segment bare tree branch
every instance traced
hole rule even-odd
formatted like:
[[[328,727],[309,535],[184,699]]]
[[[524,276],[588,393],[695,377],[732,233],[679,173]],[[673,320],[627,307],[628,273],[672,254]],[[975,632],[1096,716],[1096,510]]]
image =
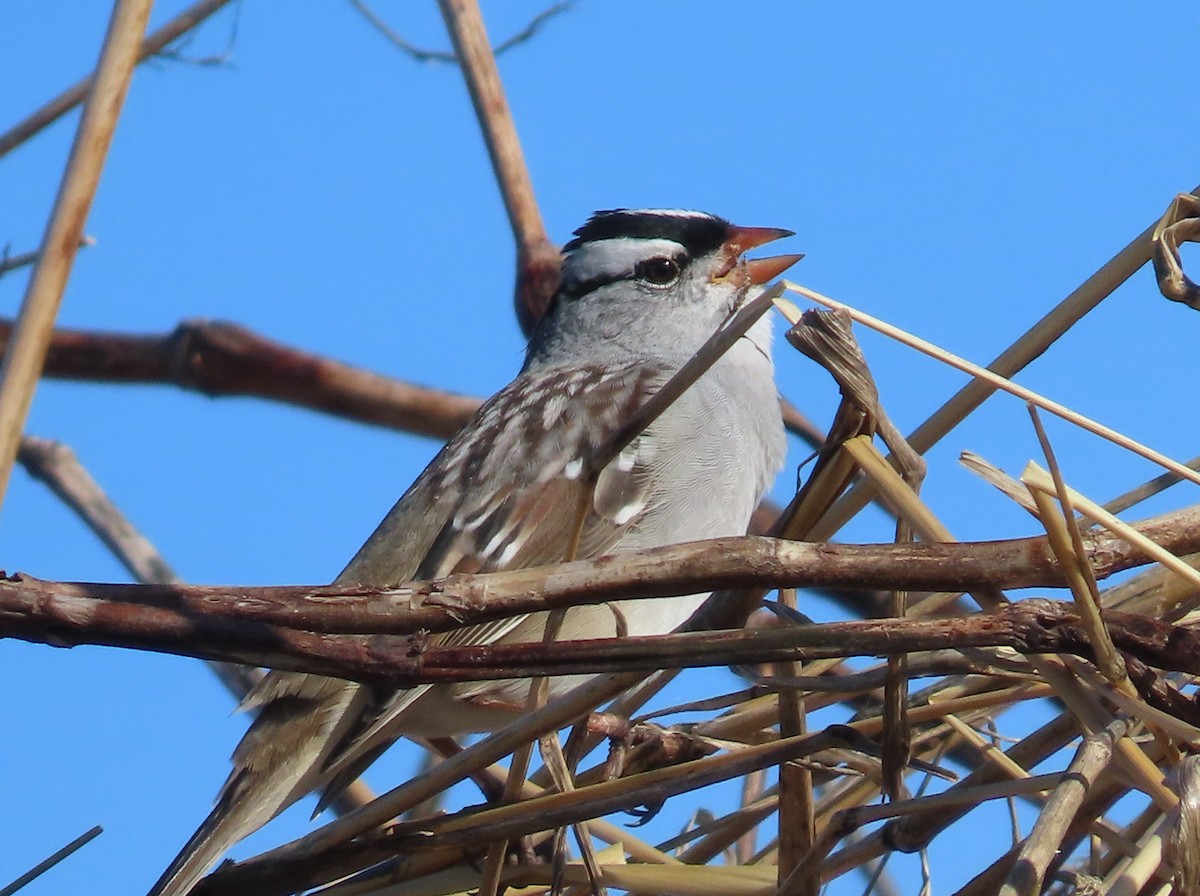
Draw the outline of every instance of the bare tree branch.
[[[146,584],[171,584],[182,582],[169,564],[113,503],[82,465],[70,447],[62,443],[27,435],[21,442],[17,458],[31,477],[41,481],[82,520],[129,572],[140,582]]]
[[[438,0],[461,66],[506,208],[517,246],[517,270],[515,294],[515,310],[523,330],[528,334],[544,313],[557,288],[561,259],[557,248],[549,241],[534,195],[531,179],[525,163],[519,140],[476,0]]]
[[[721,539],[548,567],[412,583],[389,589],[348,588],[97,585],[47,582],[22,576],[0,582],[0,635],[53,645],[104,644],[354,677],[393,679],[431,668],[423,634],[518,614],[633,597],[657,597],[724,587],[864,584],[921,590],[1062,585],[1063,577],[1043,539],[967,544],[816,545],[747,537]],[[1142,523],[1142,530],[1173,550],[1194,550],[1200,540],[1199,508]],[[1105,534],[1089,534],[1088,547],[1098,578],[1145,561],[1135,549]],[[505,668],[500,677],[530,675]]]
[[[22,440],[18,453],[18,460],[32,477],[41,481],[68,507],[76,514],[138,581],[144,584],[180,584],[181,580],[151,542],[144,537],[112,501],[79,461],[70,447],[62,443],[26,435]],[[239,703],[261,676],[259,670],[236,664],[210,662],[212,670]]]
[[[276,400],[348,418],[440,438],[449,438],[479,406],[480,399],[399,381],[267,339],[239,325],[222,321],[185,321],[169,334],[141,335],[62,329],[53,331],[43,373],[47,377],[118,383],[167,383],[208,395],[244,395]],[[11,324],[0,319],[0,353],[6,351]]]
[[[171,333],[137,334],[58,328],[52,334],[42,375],[48,378],[119,384],[168,384],[214,397],[247,396],[282,402],[348,419],[441,439],[452,436],[482,403],[478,398],[399,380],[272,340],[237,323],[196,319],[181,322]],[[807,440],[821,437],[813,425],[784,401],[785,423],[789,430]],[[12,328],[12,321],[0,318],[0,357],[5,353]],[[778,511],[769,508],[760,531],[765,531]]]
[[[179,584],[181,580],[151,542],[145,538],[109,498],[66,444],[25,435],[21,443],[18,459],[32,477],[40,480],[82,520],[137,579],[144,584]],[[220,661],[209,661],[210,668],[238,703],[262,677],[262,670],[251,666]],[[334,799],[331,805],[335,812],[343,814],[368,802],[375,797],[361,780],[352,783]]]

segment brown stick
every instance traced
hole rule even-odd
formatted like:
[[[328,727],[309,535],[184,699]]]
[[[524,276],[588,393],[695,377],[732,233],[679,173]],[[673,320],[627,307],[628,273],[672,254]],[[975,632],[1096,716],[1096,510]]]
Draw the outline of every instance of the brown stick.
[[[166,383],[212,396],[245,395],[280,401],[354,420],[382,425],[437,438],[447,438],[459,429],[481,404],[476,398],[400,381],[270,340],[240,325],[219,321],[193,320],[183,322],[170,333],[143,335],[63,329],[53,331],[43,373],[47,377],[116,383]],[[6,351],[12,325],[0,319],[0,352]]]
[[[1060,850],[1070,823],[1075,817],[1084,797],[1113,758],[1115,742],[1126,735],[1130,723],[1123,719],[1114,719],[1108,727],[1085,738],[1059,785],[1055,788],[1030,833],[1023,843],[1007,880],[999,892],[1000,896],[1032,896],[1041,892],[1047,869]]]
[[[92,74],[77,82],[0,136],[0,158],[34,136],[84,101],[96,77]],[[169,44],[204,21],[227,4],[231,0],[200,0],[147,37],[142,43],[137,54],[138,63],[156,54]]]
[[[280,625],[250,624],[219,613],[182,612],[172,607],[79,599],[75,586],[17,580],[0,584],[0,634],[58,646],[84,644],[119,646],[309,672],[399,687],[441,682],[808,660],[843,656],[884,655],[948,648],[1006,646],[1023,653],[1070,653],[1091,657],[1091,643],[1069,605],[1035,599],[1007,605],[992,614],[932,620],[882,620],[729,632],[705,632],[653,637],[460,647],[431,646],[424,632],[408,635],[317,634]],[[1110,612],[1104,617],[1117,647],[1160,669],[1200,673],[1200,633],[1136,614]],[[565,595],[558,606],[595,599],[595,594]],[[223,603],[243,604],[254,599],[244,591]],[[463,613],[463,624],[477,623],[478,615]],[[106,586],[105,590],[115,591],[148,586]]]
[[[812,847],[816,837],[815,816],[815,798],[811,769],[790,761],[780,765],[778,771],[779,810],[777,876],[780,896],[817,896],[820,890],[820,879],[817,867],[802,868],[800,862]],[[800,691],[794,688],[783,688],[778,692],[780,738],[807,734],[807,720],[804,700]],[[793,662],[775,665],[775,675],[796,678],[802,673],[802,664]],[[780,603],[791,610],[797,610],[796,590],[780,589]]]
[[[729,537],[551,566],[401,584],[392,588],[288,586],[244,587],[56,583],[23,576],[0,581],[0,625],[36,635],[40,624],[64,627],[57,635],[100,633],[100,616],[117,623],[114,635],[133,623],[165,627],[207,624],[213,633],[229,624],[278,626],[296,630],[403,635],[439,631],[524,613],[634,597],[661,597],[727,587],[901,587],[913,590],[1061,587],[1064,578],[1042,538],[977,543],[852,545],[817,545],[757,537]],[[1137,529],[1176,554],[1200,549],[1200,507],[1141,522]],[[1084,538],[1098,579],[1147,561],[1134,547],[1101,531]]]
[[[0,502],[4,495],[64,291],[126,95],[153,0],[118,0],[111,18],[96,71],[33,272],[28,283],[11,341],[0,365]]]
[[[945,808],[939,811],[918,813],[894,819],[857,842],[830,856],[823,865],[822,874],[827,879],[843,873],[885,853],[896,850],[912,853],[924,848],[942,831],[969,811],[972,804],[966,801],[958,808]],[[1079,732],[1078,724],[1070,715],[1064,714],[1057,717],[1011,747],[1004,755],[1020,766],[1030,768],[1070,742]],[[947,793],[966,790],[1005,779],[1008,775],[997,763],[986,763],[948,789]]]
[[[213,397],[248,396],[285,403],[353,420],[441,439],[450,438],[482,404],[479,398],[399,380],[272,340],[237,323],[215,320],[195,319],[184,321],[169,333],[139,335],[104,331],[57,328],[53,331],[42,373],[47,378],[118,384],[168,384]],[[808,440],[821,438],[810,422],[784,402],[780,403],[788,430]],[[12,321],[0,318],[0,356],[6,351],[13,328]],[[779,511],[768,506],[761,529],[765,532]]]
[[[245,396],[273,400],[349,419],[442,439],[452,436],[482,403],[479,398],[399,380],[272,340],[239,324],[217,320],[193,319],[182,322],[170,333],[139,335],[104,331],[57,328],[53,331],[42,374],[47,378],[118,384],[168,384],[214,397]],[[824,439],[817,429],[785,400],[780,403],[788,430],[809,441]],[[6,351],[14,324],[0,317],[0,356]],[[778,513],[775,509],[762,525],[763,532]]]
[[[549,241],[534,195],[533,188],[478,4],[475,0],[439,0],[439,5],[461,66],[493,167],[517,245],[517,272],[515,308],[522,329],[528,334],[544,313],[557,287],[561,260],[557,248]]]
[[[142,583],[180,583],[179,578],[159,552],[133,525],[108,497],[67,445],[26,435],[22,440],[18,458],[31,476],[44,482],[93,532],[126,568]],[[222,662],[209,662],[210,667],[238,704],[262,677],[261,670],[244,665]],[[330,803],[335,812],[343,814],[370,801],[374,796],[360,779],[349,786]]]
[[[155,547],[130,522],[83,466],[68,445],[27,435],[21,440],[18,459],[30,476],[41,481],[87,526],[134,577],[143,584],[180,584],[181,580]],[[229,663],[213,662],[209,666],[239,703],[261,676],[259,670]]]
[[[30,476],[42,482],[89,528],[132,575],[142,584],[174,584],[182,582],[165,559],[109,498],[80,462],[72,449],[63,443],[27,435],[21,442],[18,459]]]

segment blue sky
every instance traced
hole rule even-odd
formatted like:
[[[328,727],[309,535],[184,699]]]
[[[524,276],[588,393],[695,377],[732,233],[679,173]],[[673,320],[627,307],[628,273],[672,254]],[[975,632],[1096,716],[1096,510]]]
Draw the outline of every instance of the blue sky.
[[[742,224],[795,229],[787,250],[807,253],[794,278],[984,363],[1159,215],[1174,194],[1200,183],[1200,121],[1180,70],[1200,37],[1200,11],[1192,4],[862,4],[581,1],[499,62],[550,237],[563,242],[594,208],[677,205],[711,210]],[[518,367],[523,343],[511,313],[512,241],[460,75],[453,66],[415,64],[374,32],[347,2],[275,5],[244,0],[228,64],[213,68],[158,61],[138,69],[87,229],[99,242],[79,256],[59,319],[65,325],[160,333],[193,316],[234,320],[275,338],[397,377],[483,395],[501,387]],[[251,400],[205,398],[172,390],[47,383],[38,390],[28,430],[70,444],[112,497],[188,581],[269,583],[329,581],[437,448],[432,442]],[[244,723],[211,675],[194,661],[97,649],[63,651],[8,642],[1,646],[4,793],[0,883],[97,822],[107,833],[26,892],[131,893],[148,885],[207,810]],[[1181,459],[1197,454],[1180,388],[1189,382],[1200,317],[1162,299],[1144,269],[1021,377],[1020,381]],[[106,21],[104,4],[11,0],[0,7],[0,129],[23,117],[92,66]],[[969,448],[1015,472],[1038,451],[1020,403],[998,398],[933,452],[926,498],[961,539],[1032,534],[1032,523],[954,463]],[[126,580],[123,570],[44,489],[18,471],[0,513],[0,567],[55,579]],[[0,243],[25,252],[39,239],[77,119],[74,114],[0,161]],[[963,383],[961,376],[872,335],[860,336],[893,419],[909,431]],[[1101,501],[1157,473],[1148,465],[1056,423],[1049,426],[1069,481]],[[820,422],[828,422],[837,398],[825,375],[780,345],[780,389]],[[434,3],[380,0],[374,8],[415,44],[447,46]],[[544,4],[512,0],[483,5],[494,40],[516,31]],[[201,29],[185,52],[202,56],[226,49],[235,17],[226,10]],[[947,892],[972,872],[949,855],[935,861],[935,892]],[[868,512],[843,537],[872,542],[891,537],[885,518]],[[0,314],[16,311],[25,277],[0,278]],[[260,847],[301,830],[304,811],[254,841]],[[724,672],[696,678],[698,691],[737,686]],[[1196,501],[1181,487],[1154,504],[1156,511]],[[407,773],[403,755],[378,772],[380,784]],[[185,5],[163,0],[151,23],[162,23]],[[1005,825],[1004,815],[980,813],[979,826]]]

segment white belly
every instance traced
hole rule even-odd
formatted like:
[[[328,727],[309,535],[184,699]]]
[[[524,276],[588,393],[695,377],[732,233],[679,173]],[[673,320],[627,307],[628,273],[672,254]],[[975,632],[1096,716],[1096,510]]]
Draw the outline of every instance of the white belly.
[[[668,500],[652,495],[646,514],[609,553],[618,553],[708,538],[744,534],[755,507],[781,464],[784,450],[782,426],[776,406],[763,407],[761,383],[746,385],[746,355],[735,369],[720,364],[704,376],[721,379],[726,389],[706,390],[707,402],[694,390],[687,391],[649,431],[657,445],[655,456],[663,466],[656,479],[672,484]],[[458,734],[495,729],[523,711],[529,692],[529,681],[509,679],[432,688],[406,712],[405,730],[428,736]],[[667,634],[682,624],[709,597],[707,593],[616,602],[623,624],[612,607],[604,605],[573,608],[568,612],[557,640],[616,637],[622,626],[629,635]],[[501,640],[507,643],[538,641],[543,637],[546,614],[531,615]],[[549,693],[554,697],[592,677],[583,675],[552,678]],[[703,423],[704,438],[697,438],[697,428],[670,422],[667,415],[683,415],[686,420]],[[753,371],[771,380],[770,362],[756,355],[749,362],[763,361],[762,369]],[[745,341],[730,352],[758,352]],[[746,439],[746,428],[768,435],[764,438]],[[760,397],[760,401],[739,400],[746,394]],[[756,454],[742,456],[748,444]]]

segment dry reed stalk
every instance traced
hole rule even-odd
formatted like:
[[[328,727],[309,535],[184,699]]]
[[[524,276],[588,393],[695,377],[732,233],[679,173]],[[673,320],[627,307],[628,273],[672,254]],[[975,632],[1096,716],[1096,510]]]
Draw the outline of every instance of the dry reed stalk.
[[[1170,552],[1166,550],[1086,497],[1073,490],[1067,489],[1074,507],[1084,516],[1134,545],[1168,570],[1181,578],[1193,588],[1200,588],[1200,572]],[[1036,487],[1044,487],[1046,473],[1033,465],[1022,475]]]
[[[1184,464],[1105,425],[1076,412],[1062,404],[1017,384],[989,369],[973,363],[881,320],[817,292],[786,280],[786,288],[826,307],[847,312],[854,320],[978,379],[994,389],[1005,391],[1150,461],[1195,484],[1200,484],[1200,473]]]
[[[31,277],[28,283],[11,339],[0,366],[0,503],[4,495],[72,264],[82,240],[86,221],[134,68],[153,0],[118,0],[113,10],[95,74]]]
[[[1112,758],[1114,743],[1125,736],[1126,723],[1122,720],[1115,720],[1103,730],[1085,739],[1044,808],[1016,858],[1013,869],[998,896],[1036,896],[1041,890],[1048,866],[1060,847],[1068,825],[1074,817],[1085,794]]]
[[[1041,318],[990,363],[986,369],[1010,379],[1044,353],[1062,336],[1153,257],[1153,236],[1162,221],[1156,221],[1148,226],[1113,257]],[[910,435],[906,441],[919,453],[924,454],[983,403],[995,390],[995,385],[975,378],[948,400]],[[825,528],[837,532],[872,499],[870,489],[856,488],[846,495],[831,512]],[[1200,196],[1200,184],[1190,192]]]

